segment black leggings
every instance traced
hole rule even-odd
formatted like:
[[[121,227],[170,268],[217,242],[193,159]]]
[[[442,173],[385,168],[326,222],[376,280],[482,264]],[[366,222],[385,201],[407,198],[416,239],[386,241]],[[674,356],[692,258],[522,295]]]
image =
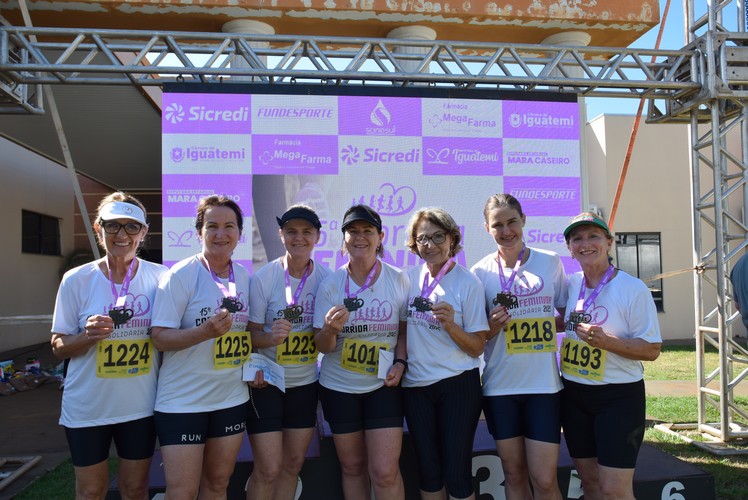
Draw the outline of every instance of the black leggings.
[[[441,490],[446,482],[448,494],[458,498],[464,498],[473,494],[472,470],[472,456],[474,436],[481,410],[481,391],[479,371],[477,368],[424,387],[403,388],[404,407],[409,431],[413,442],[419,466],[420,490],[427,492],[436,492]]]

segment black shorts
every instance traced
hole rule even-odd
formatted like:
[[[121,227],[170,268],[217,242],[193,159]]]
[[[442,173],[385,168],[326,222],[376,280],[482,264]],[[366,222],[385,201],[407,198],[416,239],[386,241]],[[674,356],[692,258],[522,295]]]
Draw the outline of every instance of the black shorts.
[[[285,393],[276,387],[271,385],[260,389],[249,387],[250,400],[246,422],[248,434],[256,434],[268,432],[277,432],[283,429],[300,429],[315,427],[318,402],[318,382],[286,389]]]
[[[78,467],[86,467],[100,463],[108,459],[110,447],[113,439],[119,458],[129,460],[141,460],[153,457],[156,437],[154,417],[150,416],[142,419],[115,424],[90,427],[76,428],[64,427],[71,454],[73,464]]]
[[[320,386],[320,396],[325,418],[329,424],[333,434],[342,434],[382,428],[403,428],[403,411],[400,387],[390,387],[384,386],[371,392],[359,394],[353,394],[336,391]]]
[[[488,429],[495,440],[502,440],[520,437],[548,443],[559,444],[561,431],[560,418],[560,393],[552,393],[548,394],[531,394],[492,396],[483,396],[483,408]]]
[[[219,438],[244,432],[247,413],[248,403],[243,403],[234,407],[206,412],[190,413],[171,413],[155,412],[156,429],[161,446],[174,445],[203,444],[210,438]]]
[[[629,469],[635,468],[636,460],[644,435],[646,412],[646,399],[643,381],[621,384],[587,385],[565,380],[562,393],[561,416],[565,439],[572,458],[597,458],[599,464],[607,467]]]

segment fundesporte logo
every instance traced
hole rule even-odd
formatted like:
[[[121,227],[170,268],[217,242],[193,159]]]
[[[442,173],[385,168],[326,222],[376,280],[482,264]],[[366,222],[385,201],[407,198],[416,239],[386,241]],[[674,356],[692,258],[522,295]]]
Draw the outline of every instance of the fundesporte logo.
[[[360,154],[358,148],[351,145],[349,145],[344,147],[341,151],[341,158],[346,164],[350,165],[358,163],[360,158]]]
[[[176,124],[183,121],[185,114],[184,108],[180,104],[176,103],[172,103],[167,106],[164,116],[166,120],[173,124]]]

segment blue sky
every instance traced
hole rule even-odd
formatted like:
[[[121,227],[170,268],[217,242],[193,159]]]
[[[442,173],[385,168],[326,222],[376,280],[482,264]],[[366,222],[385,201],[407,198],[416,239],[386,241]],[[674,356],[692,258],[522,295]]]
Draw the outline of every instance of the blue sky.
[[[685,46],[683,0],[671,0],[669,12],[665,24],[665,29],[660,46],[661,49],[679,49]],[[639,103],[638,99],[619,99],[590,97],[586,100],[588,121],[602,114],[635,114]],[[732,4],[723,9],[723,23],[729,31],[737,31],[737,2],[733,0]],[[659,24],[630,45],[632,47],[654,49],[659,29]],[[694,0],[697,16],[706,12],[706,2],[702,0]],[[660,16],[664,16],[666,0],[659,0],[660,6]]]

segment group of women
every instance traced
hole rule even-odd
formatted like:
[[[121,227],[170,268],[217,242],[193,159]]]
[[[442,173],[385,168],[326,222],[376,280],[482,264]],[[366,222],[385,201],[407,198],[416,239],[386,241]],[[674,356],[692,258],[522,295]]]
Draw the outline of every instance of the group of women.
[[[461,249],[461,230],[449,214],[440,208],[419,209],[409,221],[406,244],[424,263],[404,272],[384,262],[384,234],[380,214],[364,204],[350,207],[342,219],[344,266],[333,272],[311,258],[320,237],[321,222],[312,208],[296,205],[277,218],[285,254],[252,275],[230,258],[242,235],[243,212],[231,199],[217,195],[204,198],[198,206],[195,225],[203,251],[168,269],[136,258],[148,228],[142,204],[127,194],[115,193],[102,200],[94,226],[106,256],[68,272],[61,283],[54,314],[52,346],[58,356],[71,359],[63,398],[61,424],[65,427],[75,467],[77,498],[103,498],[106,492],[108,449],[113,439],[119,456],[119,487],[122,498],[147,499],[147,476],[156,436],[161,446],[168,498],[224,498],[245,429],[256,461],[247,488],[247,499],[292,499],[316,421],[318,400],[332,432],[340,465],[344,498],[402,499],[406,495],[399,465],[404,418],[416,453],[421,499],[474,498],[471,462],[474,434],[482,410],[504,467],[506,499],[561,499],[556,477],[561,428],[582,481],[585,498],[633,498],[633,472],[644,429],[644,394],[641,361],[657,358],[661,342],[654,303],[645,284],[609,264],[612,235],[604,220],[590,213],[579,214],[563,230],[569,250],[583,270],[567,280],[557,254],[525,246],[522,234],[526,218],[518,201],[509,194],[491,196],[484,208],[485,228],[498,247],[469,270],[453,260]],[[248,384],[242,381],[242,366],[253,352],[278,364],[284,375],[284,390],[269,383],[261,369]],[[556,330],[565,330],[558,374]]]

